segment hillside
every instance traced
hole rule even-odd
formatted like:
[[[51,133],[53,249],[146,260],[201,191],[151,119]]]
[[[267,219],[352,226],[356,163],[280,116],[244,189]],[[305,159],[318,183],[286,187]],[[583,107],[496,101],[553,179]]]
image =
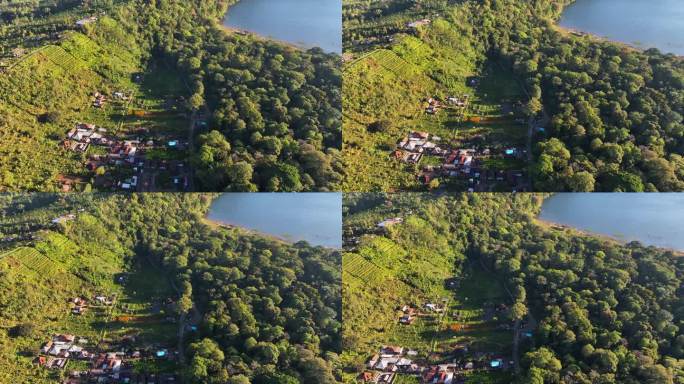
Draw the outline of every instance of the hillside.
[[[207,195],[175,194],[118,195],[114,194],[72,194],[64,196],[50,195],[14,195],[2,199],[0,278],[0,380],[53,384],[68,376],[81,383],[72,371],[85,371],[90,379],[118,374],[117,382],[152,380],[183,380],[188,383],[246,383],[273,382],[336,383],[333,367],[339,348],[340,309],[339,253],[319,247],[286,243],[234,228],[226,228],[207,223],[203,218],[213,197]],[[68,343],[68,356],[52,349]],[[120,368],[99,370],[101,360]],[[160,211],[173,212],[168,216],[155,215]]]
[[[170,136],[186,135],[186,116],[167,112],[169,93],[180,96],[185,93],[182,85],[172,82],[160,88],[154,81],[168,81],[169,76],[160,68],[149,74],[143,83],[134,79],[151,69],[144,61],[144,55],[137,43],[113,18],[102,18],[81,32],[67,31],[59,42],[36,49],[16,62],[0,75],[3,121],[0,169],[3,169],[0,184],[4,190],[29,189],[52,191],[56,190],[111,189],[121,188],[116,183],[130,176],[127,167],[93,159],[108,152],[105,146],[91,145],[84,151],[75,148],[67,136],[68,132],[79,124],[93,124],[110,136],[111,146],[118,141],[141,139],[160,141]],[[125,99],[112,100],[101,108],[93,107],[94,94],[112,95],[118,92],[125,94]],[[95,173],[90,166],[102,166],[103,173]],[[145,115],[133,116],[136,110],[144,111]],[[158,189],[162,189],[163,180],[158,180]],[[35,154],[40,154],[40,161],[35,160]],[[141,137],[141,129],[147,130]]]
[[[0,165],[0,190],[71,191],[234,191],[285,191],[330,190],[340,182],[341,114],[339,56],[316,49],[304,51],[266,39],[225,30],[219,23],[232,1],[190,2],[148,2],[137,0],[122,0],[111,2],[12,2],[0,5],[0,16],[8,20],[8,26],[0,31],[1,107],[4,113],[0,125],[3,161]],[[31,170],[30,158],[43,157]]]
[[[434,189],[487,191],[682,191],[683,66],[680,58],[653,50],[639,51],[620,44],[562,30],[555,25],[563,9],[569,2],[564,0],[459,2],[444,1],[414,2],[398,0],[387,2],[345,1],[345,58],[352,64],[377,50],[394,49],[409,35],[431,47],[432,56],[418,57],[418,68],[432,68],[427,75],[445,88],[446,94],[433,89],[430,81],[405,84],[397,81],[394,87],[379,87],[389,95],[389,110],[397,110],[405,105],[393,103],[394,95],[411,94],[422,85],[435,94],[422,95],[426,102],[419,107],[406,109],[406,116],[385,113],[382,108],[361,108],[369,100],[383,100],[373,89],[355,88],[356,77],[352,71],[348,74],[351,92],[345,93],[344,104],[359,114],[349,119],[351,156],[345,158],[351,171],[347,172],[345,186],[349,190],[398,190]],[[449,69],[466,69],[468,93],[482,100],[467,100],[439,76],[440,64]],[[428,133],[428,139],[414,137],[415,145],[404,145],[401,133],[414,129]],[[364,72],[367,84],[385,76],[371,69]],[[471,47],[467,49],[447,50],[456,43]],[[421,120],[413,118],[421,108],[425,111]],[[390,138],[378,132],[391,132]],[[454,104],[460,112],[454,115]]]
[[[359,194],[345,196],[345,252],[343,259],[343,359],[345,382],[352,382],[361,375],[404,383],[418,383],[433,377],[447,377],[464,383],[562,383],[621,382],[678,383],[684,378],[682,290],[683,259],[671,251],[632,243],[627,244],[562,227],[540,225],[534,218],[544,197],[540,195],[469,194],[436,196],[427,194]],[[382,369],[385,364],[396,364],[396,371]]]
[[[465,5],[458,7],[444,7],[445,16],[435,20],[415,21],[423,24],[393,33],[389,43],[376,45],[345,64],[343,102],[345,114],[345,159],[348,166],[345,182],[345,190],[421,190],[441,187],[453,190],[475,189],[485,191],[509,189],[508,183],[498,183],[483,179],[481,184],[467,183],[467,178],[441,177],[442,163],[452,154],[466,148],[474,148],[492,155],[481,156],[478,173],[506,171],[513,169],[526,170],[516,160],[497,155],[506,148],[525,147],[526,128],[514,116],[523,91],[510,72],[497,62],[486,57],[481,44],[475,36],[477,29],[472,23],[469,8]],[[430,135],[440,151],[434,153],[405,148],[398,144],[404,137],[415,131],[424,132]],[[418,161],[409,157],[412,153],[418,155]],[[403,18],[404,22],[411,24],[411,18]],[[364,45],[352,41],[347,44]]]

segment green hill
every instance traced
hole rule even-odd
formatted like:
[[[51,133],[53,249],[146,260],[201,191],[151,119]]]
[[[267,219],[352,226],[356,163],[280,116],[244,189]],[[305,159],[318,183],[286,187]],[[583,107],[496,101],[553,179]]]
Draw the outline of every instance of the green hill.
[[[131,76],[141,70],[141,54],[134,39],[127,35],[113,19],[101,19],[87,34],[69,31],[58,45],[48,45],[35,50],[0,75],[0,184],[5,190],[22,189],[36,189],[49,190],[59,188],[55,180],[60,174],[71,175],[83,175],[85,170],[80,156],[62,148],[60,141],[76,122],[93,122],[112,128],[118,126],[105,111],[99,116],[91,107],[93,93],[133,88]],[[55,118],[44,122],[44,115],[55,114]],[[90,116],[93,121],[86,121]]]
[[[343,96],[344,126],[344,156],[347,166],[344,189],[349,191],[370,190],[425,190],[417,178],[418,169],[426,165],[437,165],[441,159],[432,157],[417,164],[410,164],[393,159],[391,155],[398,141],[412,131],[424,131],[445,139],[444,143],[455,147],[472,145],[470,141],[486,137],[492,147],[525,145],[526,128],[515,121],[508,112],[504,113],[504,104],[511,105],[521,98],[523,92],[513,76],[494,61],[488,59],[475,35],[475,28],[468,23],[468,7],[454,7],[449,14],[415,30],[410,34],[395,35],[391,44],[386,47],[374,49],[347,63],[344,71]],[[426,114],[427,100],[433,98],[445,101],[448,97],[468,95],[468,105],[465,109],[445,108],[436,114]],[[476,117],[480,120],[492,120],[484,124],[472,124],[469,117]],[[474,78],[482,78],[476,86],[469,81]],[[464,189],[462,185],[454,183],[451,189]],[[371,127],[383,122],[380,130]]]

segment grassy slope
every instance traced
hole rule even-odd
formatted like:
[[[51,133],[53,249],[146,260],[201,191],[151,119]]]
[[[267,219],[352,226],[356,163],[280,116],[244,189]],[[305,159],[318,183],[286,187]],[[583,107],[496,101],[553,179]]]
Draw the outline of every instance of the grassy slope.
[[[146,342],[174,341],[175,329],[174,324],[155,321],[132,324],[125,324],[110,320],[115,316],[119,315],[124,307],[131,311],[131,316],[148,317],[150,303],[170,297],[172,293],[166,278],[155,270],[142,265],[129,269],[126,250],[93,216],[83,215],[67,229],[66,236],[55,232],[44,232],[43,239],[32,246],[11,250],[0,256],[0,353],[0,382],[9,382],[10,378],[30,377],[33,383],[54,383],[58,373],[39,368],[32,361],[39,348],[52,334],[65,332],[87,338],[92,343],[105,337],[126,333],[142,333]],[[77,296],[91,297],[95,294],[116,295],[118,303],[114,310],[107,308],[92,308],[81,317],[71,315],[68,300]],[[9,329],[26,321],[35,325],[35,330],[28,337],[11,337]],[[114,283],[116,274],[124,271],[131,272],[129,282],[123,287]],[[72,360],[67,368],[74,369],[85,368]]]
[[[424,359],[430,352],[449,352],[453,343],[468,342],[474,351],[510,353],[511,332],[495,329],[496,321],[486,321],[483,316],[487,304],[507,302],[507,296],[500,281],[480,268],[479,264],[463,263],[465,257],[461,245],[454,241],[456,237],[450,223],[450,206],[429,200],[425,202],[415,201],[416,212],[406,217],[403,224],[393,226],[386,236],[364,235],[357,250],[343,255],[343,316],[344,350],[342,358],[345,363],[354,366],[361,364],[383,344],[393,344],[416,349]],[[397,323],[401,314],[397,309],[400,305],[408,304],[418,307],[427,302],[442,302],[442,298],[448,300],[449,313],[458,312],[462,315],[460,322],[474,328],[468,331],[455,333],[447,329],[452,320],[447,317],[427,316],[418,318],[410,327]],[[383,207],[355,214],[345,219],[345,226],[366,227],[395,214]],[[468,383],[503,383],[511,378],[492,374],[472,375]],[[460,277],[460,288],[453,290],[445,288],[445,279]],[[352,382],[355,375],[350,373],[345,378],[345,382]],[[413,382],[411,377],[401,377],[406,382]]]
[[[109,91],[131,88],[131,74],[140,70],[141,54],[132,38],[124,33],[112,19],[104,18],[92,27],[87,35],[70,32],[59,45],[49,45],[33,52],[6,72],[0,74],[0,145],[0,184],[9,190],[20,189],[52,190],[57,186],[52,182],[59,173],[74,174],[82,173],[79,156],[60,148],[59,141],[75,122],[91,118],[93,122],[105,125],[111,120],[106,116],[92,116],[90,95],[96,91]],[[58,112],[61,116],[56,123],[40,124],[37,117],[48,112]]]
[[[430,326],[418,324],[410,333],[398,325],[397,307],[404,304],[418,305],[424,301],[436,300],[449,294],[443,286],[443,279],[453,276],[457,262],[462,256],[449,241],[447,221],[441,221],[440,226],[434,225],[434,221],[445,219],[435,210],[435,216],[428,221],[420,214],[407,217],[404,224],[392,228],[388,236],[364,235],[357,251],[343,255],[343,330],[346,345],[344,355],[344,360],[361,362],[381,345],[387,343],[403,343],[414,348],[428,349],[429,341],[421,336],[421,331]],[[347,219],[344,225],[354,225],[361,221],[376,222],[386,218],[387,213],[376,211],[369,214],[365,212]]]
[[[472,28],[468,23],[465,11],[456,6],[447,17],[433,21],[432,25],[420,30],[416,36],[400,36],[390,49],[377,49],[360,57],[345,67],[343,109],[345,113],[344,157],[347,164],[347,176],[343,189],[348,190],[413,190],[422,188],[415,179],[415,167],[390,159],[390,151],[398,140],[410,130],[425,130],[452,141],[456,141],[478,134],[487,134],[493,142],[504,142],[508,145],[519,145],[524,143],[525,128],[507,122],[476,126],[464,122],[454,113],[445,111],[435,116],[426,116],[421,100],[433,96],[444,98],[449,95],[470,94],[473,105],[472,114],[485,117],[498,117],[501,100],[516,100],[522,93],[509,73],[501,70],[494,62],[486,64],[476,42],[471,40]],[[378,120],[389,120],[392,124],[387,132],[369,133],[366,125]],[[466,85],[469,76],[488,74],[479,88],[474,89]]]

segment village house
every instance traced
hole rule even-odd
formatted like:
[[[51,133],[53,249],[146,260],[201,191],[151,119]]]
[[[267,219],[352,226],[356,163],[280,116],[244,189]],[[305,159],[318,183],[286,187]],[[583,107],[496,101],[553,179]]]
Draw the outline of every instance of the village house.
[[[407,25],[407,27],[415,29],[417,28],[431,24],[431,20],[429,19],[420,19],[422,20],[418,20],[411,22],[410,21]]]
[[[453,368],[448,365],[436,365],[438,366],[433,366],[423,374],[423,382],[427,384],[451,384],[454,379],[454,372]]]
[[[415,309],[407,305],[403,305],[400,309],[403,313],[403,314],[400,318],[399,322],[402,324],[407,325],[411,325],[415,320],[414,313],[415,315]]]
[[[117,91],[112,94],[112,95],[115,99],[125,101],[129,100],[129,98],[124,92],[120,91]]]
[[[426,100],[428,104],[428,105],[425,110],[427,114],[436,114],[442,106],[441,102],[437,99],[431,97]]]
[[[93,107],[97,108],[101,108],[105,105],[106,101],[106,97],[102,94],[100,92],[96,92],[94,95]]]
[[[400,356],[404,354],[404,349],[403,347],[393,346],[383,346],[380,351],[380,356],[383,357],[387,356],[388,357],[396,356]]]
[[[71,302],[73,305],[71,312],[72,314],[77,315],[81,315],[86,312],[87,308],[88,308],[88,304],[86,299],[80,297],[76,297],[71,300]]]
[[[371,371],[364,371],[357,377],[357,381],[359,381],[365,383],[373,383],[377,382],[377,378],[379,375],[378,373]]]
[[[36,363],[40,366],[44,367],[48,369],[64,369],[68,361],[69,360],[65,358],[51,357],[40,356],[36,359]]]
[[[429,311],[434,312],[440,313],[444,311],[444,309],[438,304],[430,303],[426,303],[424,306],[425,309]]]
[[[54,224],[66,223],[66,222],[74,220],[76,217],[76,215],[74,214],[67,214],[56,218],[51,221]]]
[[[102,295],[99,295],[94,297],[94,300],[100,304],[108,306],[113,304],[113,299],[107,297]]]
[[[82,27],[88,24],[90,24],[96,22],[98,19],[99,18],[95,16],[91,16],[77,21],[76,24],[77,26]]]
[[[403,218],[399,217],[395,217],[397,218],[392,218],[384,220],[377,224],[377,227],[382,228],[386,228],[393,225],[403,223]]]
[[[116,373],[120,372],[123,361],[123,357],[121,353],[113,352],[99,354],[95,361],[93,365],[95,369],[99,369],[106,373]]]
[[[395,373],[381,373],[376,380],[376,383],[388,384],[392,384],[394,381],[396,376]]]
[[[447,103],[453,106],[460,108],[464,108],[468,106],[469,99],[469,95],[467,94],[462,95],[464,96],[449,96],[447,99]]]

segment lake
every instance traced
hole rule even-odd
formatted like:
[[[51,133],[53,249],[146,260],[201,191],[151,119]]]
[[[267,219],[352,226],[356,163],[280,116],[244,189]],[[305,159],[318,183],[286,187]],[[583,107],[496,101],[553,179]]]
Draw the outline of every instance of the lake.
[[[578,0],[566,8],[563,13],[559,24],[564,27],[582,31],[645,49],[655,47],[665,53],[674,53],[678,55],[684,55],[684,1],[680,0]]]
[[[637,240],[643,244],[675,249],[684,251],[684,193],[665,193],[661,194],[647,193],[560,193],[552,196],[544,201],[539,218],[548,221],[577,228],[585,231],[609,236],[625,242]]]
[[[303,48],[319,47],[328,52],[342,53],[342,0],[241,0],[229,8],[223,24],[231,28],[249,31],[265,37],[287,42]]]
[[[214,200],[207,216],[210,220],[246,228],[254,231],[272,235],[290,242],[304,240],[313,245],[317,245],[333,248],[342,248],[342,195],[338,193],[226,193]]]

